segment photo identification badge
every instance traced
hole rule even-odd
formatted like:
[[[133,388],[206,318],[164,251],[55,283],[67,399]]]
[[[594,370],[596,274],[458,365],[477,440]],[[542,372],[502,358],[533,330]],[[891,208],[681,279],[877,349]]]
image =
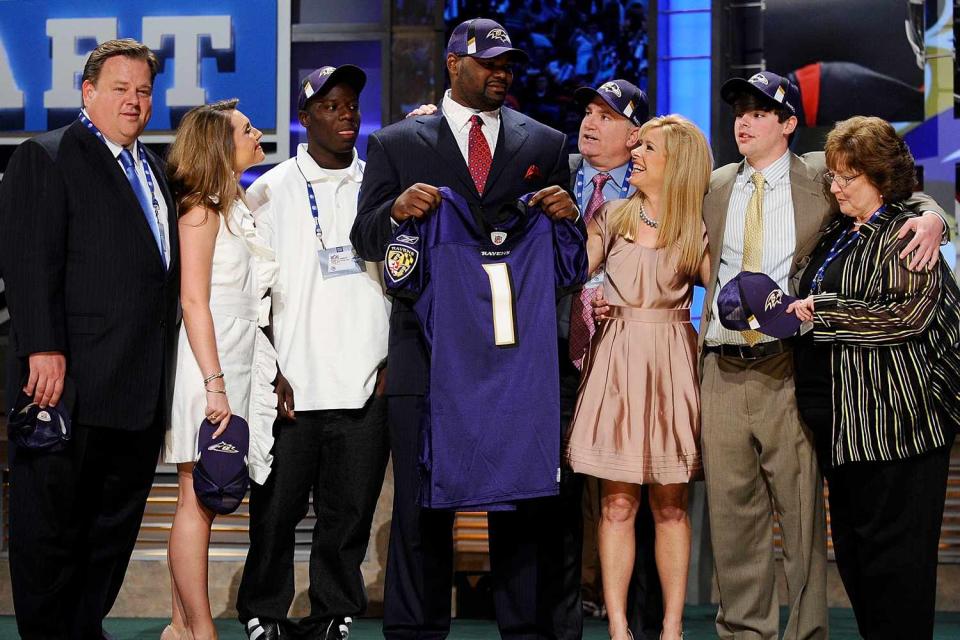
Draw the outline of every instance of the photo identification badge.
[[[318,250],[321,272],[324,279],[341,277],[365,272],[365,263],[356,253],[350,244],[341,246]]]

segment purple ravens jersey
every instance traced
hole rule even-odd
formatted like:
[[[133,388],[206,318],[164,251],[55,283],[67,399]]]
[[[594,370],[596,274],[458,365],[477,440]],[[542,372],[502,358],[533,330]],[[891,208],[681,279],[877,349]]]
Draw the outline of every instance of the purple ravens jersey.
[[[409,219],[396,229],[386,252],[384,271],[389,293],[412,300],[430,351],[430,380],[421,437],[421,506],[442,509],[509,509],[515,501],[558,494],[560,435],[559,369],[556,324],[556,292],[578,287],[586,280],[587,261],[582,226],[568,220],[552,221],[536,207],[525,207],[527,197],[496,212],[473,212],[459,195],[443,187],[439,209],[419,220]]]

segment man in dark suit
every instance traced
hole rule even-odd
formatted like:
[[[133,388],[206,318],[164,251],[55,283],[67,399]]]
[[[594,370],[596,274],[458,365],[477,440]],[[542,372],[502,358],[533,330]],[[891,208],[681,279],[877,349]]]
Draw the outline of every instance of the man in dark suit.
[[[570,178],[563,134],[502,106],[513,78],[513,64],[526,60],[526,54],[512,47],[504,27],[490,20],[476,19],[460,24],[450,37],[446,59],[451,85],[437,114],[410,118],[373,134],[369,139],[367,163],[351,242],[364,260],[382,260],[395,224],[408,218],[429,215],[440,203],[438,187],[446,186],[461,194],[470,205],[493,206],[536,191],[529,204],[540,206],[552,218],[575,218],[580,214],[565,188]],[[398,298],[393,305],[390,330],[387,379],[388,419],[394,467],[395,498],[385,587],[384,634],[387,638],[444,638],[449,631],[452,572],[452,512],[418,508],[418,436],[429,370],[428,352],[412,305]],[[501,634],[509,638],[535,638],[550,635],[553,592],[538,579],[538,557],[562,561],[560,535],[539,536],[542,509],[553,509],[549,500],[522,502],[516,512],[489,513],[490,555],[495,606]]]
[[[159,453],[165,419],[176,324],[179,271],[175,205],[165,181],[163,163],[137,140],[151,116],[151,94],[159,62],[148,48],[133,40],[112,40],[99,45],[88,58],[82,77],[83,112],[75,123],[24,142],[11,159],[0,188],[0,261],[11,317],[8,399],[23,391],[42,407],[58,403],[66,377],[76,386],[72,440],[64,451],[46,452],[11,445],[10,560],[13,595],[19,631],[24,638],[103,638],[102,621],[116,600],[135,542]]]

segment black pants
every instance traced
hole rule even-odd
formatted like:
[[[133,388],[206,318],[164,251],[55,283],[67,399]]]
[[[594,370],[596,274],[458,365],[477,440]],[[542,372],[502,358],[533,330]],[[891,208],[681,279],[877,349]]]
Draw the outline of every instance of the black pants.
[[[137,432],[74,425],[73,441],[64,452],[40,453],[18,448],[10,442],[10,566],[13,597],[19,633],[24,639],[103,638],[102,621],[112,607],[122,584],[137,537],[158,459],[163,431],[159,427]]]
[[[237,597],[237,609],[242,623],[254,617],[285,621],[294,596],[294,556],[296,527],[306,514],[311,490],[316,521],[313,532],[309,568],[310,615],[302,620],[297,631],[307,637],[312,637],[334,617],[355,616],[365,611],[367,601],[360,567],[366,553],[376,503],[382,487],[388,452],[384,398],[372,397],[362,409],[346,410],[297,411],[295,422],[278,421],[275,427],[274,459],[271,473],[264,485],[252,484],[250,504],[250,546]]]
[[[420,396],[389,396],[388,401],[388,418],[394,474],[394,505],[385,584],[383,631],[387,639],[444,639],[449,631],[451,615],[450,607],[453,567],[452,527],[454,514],[450,511],[422,509],[416,504],[420,485],[418,470],[418,438],[424,398]],[[548,501],[532,500],[523,502],[516,512],[489,513],[490,555],[494,603],[499,630],[503,638],[528,639],[548,637],[551,611],[545,608],[538,579],[539,555],[544,549],[539,540],[540,524],[548,507]]]
[[[920,456],[891,462],[849,463],[827,472],[832,536],[838,569],[855,613],[860,634],[867,640],[920,640],[933,638],[939,536],[942,522],[951,444]]]

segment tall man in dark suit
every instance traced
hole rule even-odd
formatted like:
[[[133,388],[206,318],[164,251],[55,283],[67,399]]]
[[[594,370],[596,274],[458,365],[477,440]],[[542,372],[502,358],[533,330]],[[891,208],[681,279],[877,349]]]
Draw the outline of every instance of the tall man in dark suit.
[[[367,163],[351,242],[364,260],[382,260],[395,224],[412,217],[428,216],[440,203],[438,187],[448,186],[474,205],[496,205],[536,191],[530,202],[555,218],[576,218],[579,212],[565,188],[570,178],[563,134],[502,106],[513,78],[513,65],[527,60],[526,54],[512,47],[507,32],[495,21],[477,18],[460,24],[451,35],[445,63],[452,83],[437,114],[409,118],[370,136]],[[418,436],[429,370],[428,354],[413,306],[399,299],[394,302],[390,328],[386,390],[395,484],[395,497],[385,589],[384,633],[387,638],[444,638],[449,631],[452,566],[452,512],[418,508]],[[550,595],[538,578],[538,555],[561,560],[560,535],[546,542],[538,534],[539,513],[549,501],[522,502],[516,512],[494,512],[489,515],[491,564],[496,612],[501,634],[508,638],[538,638],[550,633]]]
[[[13,155],[0,187],[0,259],[11,317],[11,341],[7,395],[12,399],[22,390],[43,407],[58,403],[66,377],[76,386],[72,440],[65,450],[53,453],[11,446],[10,559],[14,603],[20,634],[25,638],[103,638],[102,622],[118,594],[134,546],[162,441],[175,336],[179,274],[175,205],[165,181],[163,163],[137,140],[150,118],[153,82],[159,64],[150,49],[133,40],[112,40],[99,45],[88,58],[82,77],[83,112],[75,123],[24,142]]]

